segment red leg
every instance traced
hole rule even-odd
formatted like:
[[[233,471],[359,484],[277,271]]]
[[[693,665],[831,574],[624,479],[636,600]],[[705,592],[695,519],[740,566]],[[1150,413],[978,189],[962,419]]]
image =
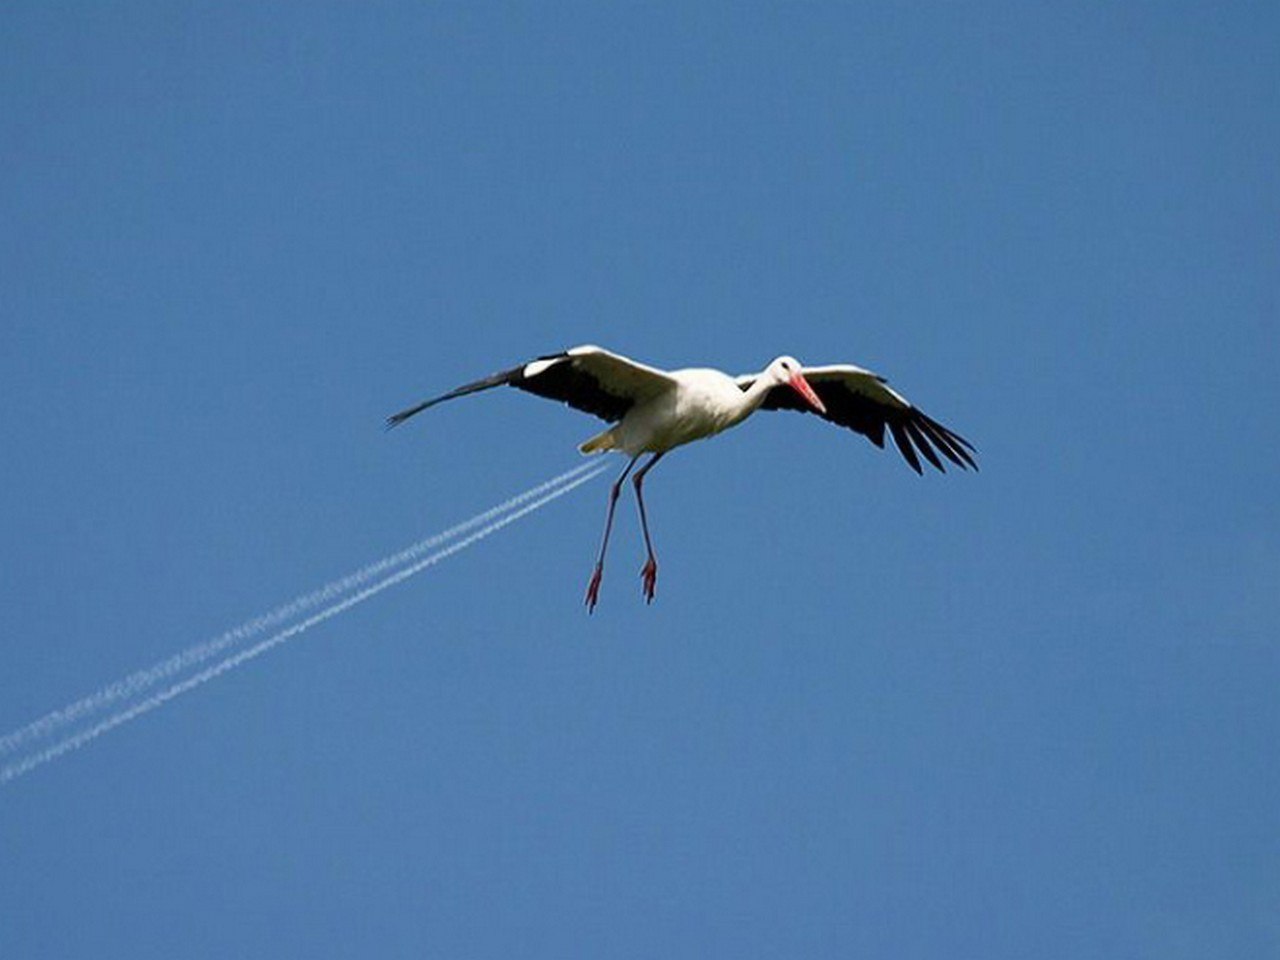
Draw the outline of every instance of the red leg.
[[[638,471],[633,479],[647,554],[647,560],[641,572],[643,584],[643,592],[647,603],[651,603],[656,595],[657,564],[648,527],[647,518],[642,489],[644,479],[647,474],[664,454],[666,451],[657,453]]]
[[[585,600],[589,613],[593,612],[598,600],[598,595],[603,573],[603,566],[613,520],[616,504],[623,483],[639,458],[638,454],[630,460],[611,488],[610,496],[603,536],[598,558],[588,586]]]

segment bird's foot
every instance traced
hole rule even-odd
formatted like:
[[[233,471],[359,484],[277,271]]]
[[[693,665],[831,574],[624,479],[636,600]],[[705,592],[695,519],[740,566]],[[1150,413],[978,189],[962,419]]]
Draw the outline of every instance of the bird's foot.
[[[651,603],[655,599],[656,590],[657,564],[655,558],[650,556],[646,562],[641,572],[641,576],[643,581],[643,592],[647,603]]]
[[[589,614],[593,612],[598,602],[598,598],[603,572],[603,565],[598,563],[595,568],[592,575],[587,589],[585,601]]]

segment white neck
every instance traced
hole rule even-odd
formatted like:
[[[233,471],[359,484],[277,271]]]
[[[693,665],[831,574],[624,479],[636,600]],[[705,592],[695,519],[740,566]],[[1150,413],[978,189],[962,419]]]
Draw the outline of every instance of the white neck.
[[[747,390],[742,392],[739,404],[738,420],[744,419],[758,409],[766,396],[777,384],[770,378],[763,373],[751,385]]]

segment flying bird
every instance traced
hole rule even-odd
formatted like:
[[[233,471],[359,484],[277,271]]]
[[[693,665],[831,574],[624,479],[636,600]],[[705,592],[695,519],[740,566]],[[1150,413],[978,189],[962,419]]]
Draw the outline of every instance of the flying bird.
[[[886,429],[909,466],[922,475],[921,456],[939,471],[945,472],[944,459],[963,469],[977,468],[972,444],[917,409],[872,371],[848,364],[806,367],[790,356],[776,358],[761,372],[734,377],[714,369],[697,368],[668,371],[649,366],[591,344],[542,357],[462,386],[390,416],[386,423],[390,428],[439,403],[499,386],[509,386],[564,403],[613,425],[580,445],[582,454],[619,451],[629,460],[611,488],[601,546],[584,598],[590,613],[597,604],[615,508],[623,483],[643,456],[650,456],[632,477],[648,559],[641,572],[645,600],[651,603],[656,594],[657,563],[648,526],[642,488],[646,475],[670,449],[712,436],[740,423],[757,410],[789,410],[817,414],[827,421],[862,434],[878,447],[884,448]]]

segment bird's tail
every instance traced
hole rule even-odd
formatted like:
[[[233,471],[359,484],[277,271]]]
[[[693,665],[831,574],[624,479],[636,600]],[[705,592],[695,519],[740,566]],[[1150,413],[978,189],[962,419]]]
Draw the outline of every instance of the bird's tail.
[[[579,451],[584,454],[590,454],[612,450],[616,447],[616,440],[613,427],[580,444]]]

